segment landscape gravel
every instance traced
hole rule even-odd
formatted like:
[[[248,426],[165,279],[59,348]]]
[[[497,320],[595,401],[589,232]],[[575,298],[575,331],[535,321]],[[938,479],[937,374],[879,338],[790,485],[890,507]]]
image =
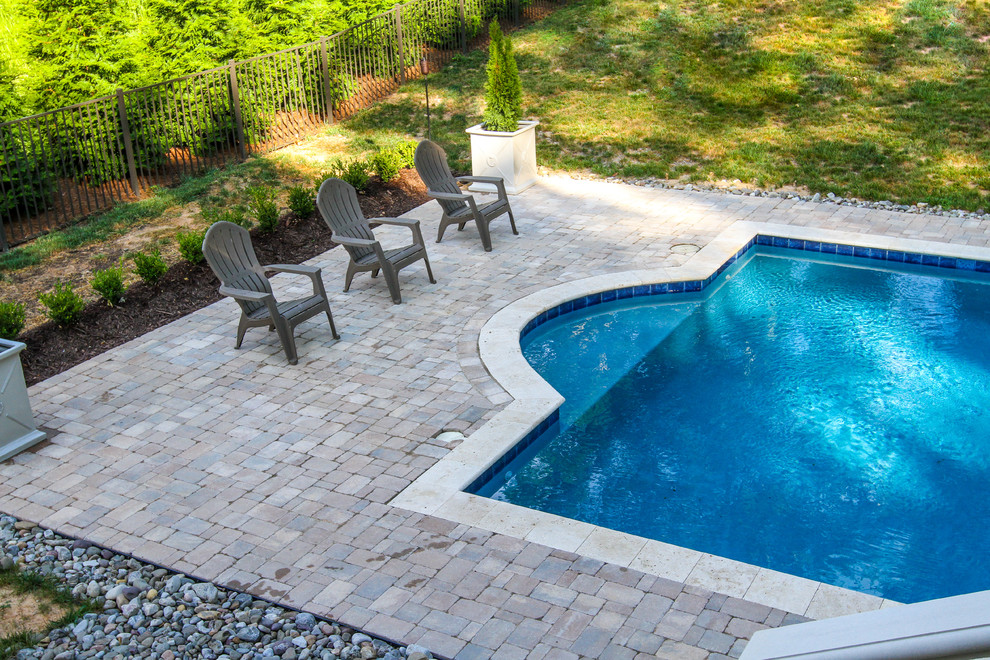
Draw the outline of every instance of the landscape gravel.
[[[593,174],[584,173],[580,174],[570,173],[571,178],[603,181],[611,183],[622,183],[650,188],[719,193],[733,195],[770,198],[793,199],[806,202],[831,204],[883,210],[914,214],[923,214],[971,219],[977,221],[990,221],[990,213],[981,208],[973,212],[959,209],[946,209],[939,205],[932,205],[922,202],[915,204],[899,204],[888,200],[872,201],[840,196],[833,193],[822,194],[818,193],[810,194],[788,190],[765,190],[748,187],[739,180],[695,183],[678,180],[647,178],[603,177]]]
[[[0,515],[0,568],[26,570],[51,576],[71,590],[76,597],[92,599],[99,611],[86,614],[74,624],[51,631],[37,646],[17,652],[17,660],[38,659],[44,660],[149,658],[154,659],[201,658],[205,660],[255,660],[279,657],[283,660],[428,660],[434,657],[427,649],[414,645],[399,647],[306,612],[299,612],[183,575],[83,541],[64,537],[52,531],[7,515]]]

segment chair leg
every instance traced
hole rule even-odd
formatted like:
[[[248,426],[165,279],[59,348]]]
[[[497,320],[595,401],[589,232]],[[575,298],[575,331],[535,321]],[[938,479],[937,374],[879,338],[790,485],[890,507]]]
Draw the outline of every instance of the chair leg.
[[[392,298],[394,304],[401,304],[401,297],[398,278],[398,273],[390,263],[383,264],[382,271]]]
[[[423,256],[425,264],[426,269],[428,273],[429,279],[430,282],[435,284],[436,281],[432,272],[430,263],[427,255],[424,249],[424,254]]]
[[[492,251],[492,246],[489,227],[489,223],[483,218],[476,218],[475,220],[482,242],[485,251],[488,252]]]
[[[292,328],[288,324],[284,318],[279,318],[275,320],[275,325],[284,351],[290,365],[296,365],[298,361]]]
[[[247,326],[243,317],[242,317],[240,321],[238,326],[236,338],[235,349],[239,349],[241,345],[246,332]]]
[[[345,286],[343,290],[344,292],[348,292],[354,276],[356,272],[356,266],[352,260],[348,265],[345,277]]]
[[[517,230],[514,220],[514,217],[511,208],[509,208],[508,213],[510,224],[514,235],[518,235],[519,233]]]
[[[332,333],[333,338],[338,340],[341,338],[337,332],[329,305],[327,305],[327,309],[326,313]]]
[[[439,227],[438,232],[436,243],[440,243],[444,234],[447,224],[444,219],[442,220]]]
[[[378,268],[376,268],[371,271],[371,277],[373,278],[377,278],[380,269]]]

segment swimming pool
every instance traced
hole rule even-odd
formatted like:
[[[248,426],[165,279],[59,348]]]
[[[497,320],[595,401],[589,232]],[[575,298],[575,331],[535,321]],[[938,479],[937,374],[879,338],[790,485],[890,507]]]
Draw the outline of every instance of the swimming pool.
[[[914,601],[989,587],[977,564],[990,536],[990,505],[979,501],[989,475],[990,321],[984,276],[937,277],[948,271],[803,255],[789,251],[758,254],[735,264],[702,293],[632,297],[551,319],[549,314],[524,337],[526,357],[566,399],[555,426],[475,492],[571,518],[897,600]],[[622,351],[603,350],[603,342],[617,338]]]

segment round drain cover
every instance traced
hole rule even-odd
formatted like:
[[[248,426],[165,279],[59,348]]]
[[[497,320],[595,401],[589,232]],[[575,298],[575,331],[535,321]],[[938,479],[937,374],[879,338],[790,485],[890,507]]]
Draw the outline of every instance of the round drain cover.
[[[696,245],[692,244],[676,244],[671,247],[671,252],[684,255],[693,254],[699,251],[700,247]]]

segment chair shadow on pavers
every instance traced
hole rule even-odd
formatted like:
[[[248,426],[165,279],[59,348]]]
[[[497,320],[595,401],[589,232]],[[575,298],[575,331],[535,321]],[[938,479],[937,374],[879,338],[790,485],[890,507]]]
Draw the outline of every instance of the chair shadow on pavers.
[[[375,238],[369,223],[360,208],[356,191],[351,185],[337,178],[330,178],[323,182],[317,194],[317,204],[320,214],[332,233],[333,241],[343,246],[348,253],[350,258],[346,271],[344,292],[348,291],[355,273],[369,271],[374,279],[380,270],[383,274],[394,304],[401,304],[401,298],[398,275],[401,269],[420,260],[424,261],[430,283],[435,283],[418,220],[407,218],[373,218],[374,223],[407,227],[412,233],[412,244],[386,251]]]
[[[319,268],[305,265],[278,264],[263,266],[259,263],[247,230],[233,223],[222,221],[210,226],[203,241],[203,253],[213,272],[221,282],[219,294],[236,299],[241,309],[235,348],[240,347],[247,328],[266,326],[277,332],[282,346],[289,363],[295,365],[298,361],[293,332],[298,324],[320,313],[326,313],[334,340],[340,338],[336,330]],[[281,302],[276,301],[266,272],[306,275],[312,280],[313,295],[305,298]]]
[[[491,251],[492,247],[489,224],[496,218],[504,214],[508,215],[513,234],[518,234],[507,196],[503,179],[498,177],[468,176],[454,177],[449,168],[445,152],[437,144],[424,139],[417,147],[414,157],[415,168],[426,186],[428,195],[440,202],[443,212],[438,232],[437,243],[441,241],[446,227],[456,223],[459,231],[464,229],[467,222],[474,221],[478,229],[485,251]],[[479,183],[495,185],[497,193],[497,200],[478,205],[474,195],[465,192],[460,188],[459,183]]]

